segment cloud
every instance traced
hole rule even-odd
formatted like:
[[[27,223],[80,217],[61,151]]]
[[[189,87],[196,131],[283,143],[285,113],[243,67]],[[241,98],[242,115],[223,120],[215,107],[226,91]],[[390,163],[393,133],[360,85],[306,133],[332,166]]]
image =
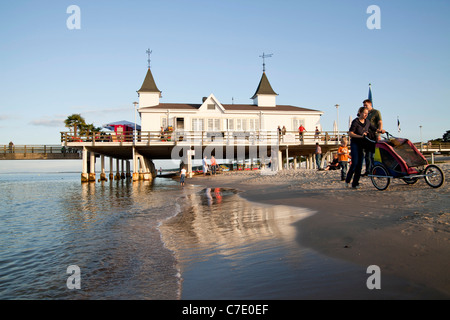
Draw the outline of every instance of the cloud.
[[[112,108],[94,109],[86,107],[76,107],[70,108],[78,111],[75,113],[78,113],[82,115],[88,114],[93,115],[103,115],[106,113],[127,112],[132,111],[134,110],[133,106],[129,107],[122,107]]]
[[[30,124],[36,126],[55,127],[63,127],[64,125],[64,120],[60,119],[38,119],[30,122]]]
[[[18,118],[16,116],[8,115],[2,114],[4,115],[0,115],[0,121],[3,121],[16,119]]]

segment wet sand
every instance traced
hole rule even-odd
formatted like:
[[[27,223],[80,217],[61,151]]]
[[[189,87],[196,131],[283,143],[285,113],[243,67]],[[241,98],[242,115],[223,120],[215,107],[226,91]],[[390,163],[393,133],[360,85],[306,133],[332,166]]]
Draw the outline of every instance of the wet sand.
[[[441,188],[435,189],[428,186],[423,179],[410,186],[399,180],[394,180],[386,191],[377,191],[367,177],[361,179],[361,190],[347,189],[339,178],[339,172],[300,169],[279,172],[275,175],[263,175],[258,171],[228,172],[212,177],[197,176],[187,180],[187,184],[216,188],[233,188],[241,191],[240,196],[255,203],[289,206],[314,210],[315,214],[294,223],[296,230],[296,242],[303,248],[308,248],[338,263],[342,261],[364,269],[371,265],[376,265],[380,267],[384,293],[373,298],[426,299],[450,299],[450,209],[449,187],[446,181]],[[325,298],[335,299],[359,297],[365,299],[371,296],[354,294],[346,295],[339,291],[335,292],[321,282],[323,294],[309,295],[292,295],[291,298]],[[447,177],[450,177],[450,163],[440,165]],[[389,287],[395,287],[398,293],[390,295],[387,291]],[[344,277],[339,285],[344,288],[349,281]],[[420,286],[419,296],[410,293]],[[347,289],[353,291],[354,286]]]

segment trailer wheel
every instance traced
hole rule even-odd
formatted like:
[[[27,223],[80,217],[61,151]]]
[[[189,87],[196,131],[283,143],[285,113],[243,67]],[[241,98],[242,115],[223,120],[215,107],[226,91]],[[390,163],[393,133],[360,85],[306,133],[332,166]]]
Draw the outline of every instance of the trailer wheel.
[[[445,180],[444,175],[442,171],[438,166],[434,165],[428,165],[425,170],[424,173],[425,177],[424,178],[427,184],[433,188],[437,188],[441,187]]]
[[[408,184],[411,185],[415,184],[417,182],[419,178],[415,177],[417,178],[403,178],[403,181]]]
[[[371,180],[373,184],[378,190],[382,191],[387,189],[390,183],[390,179],[387,170],[381,165],[375,165],[372,170],[371,175]]]

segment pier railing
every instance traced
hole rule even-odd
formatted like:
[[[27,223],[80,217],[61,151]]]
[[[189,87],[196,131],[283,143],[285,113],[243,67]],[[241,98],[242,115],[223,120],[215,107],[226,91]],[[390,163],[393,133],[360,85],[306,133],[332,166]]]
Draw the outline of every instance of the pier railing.
[[[426,152],[450,152],[450,142],[444,142],[432,141],[434,142],[422,143],[414,143],[414,144],[419,151]]]
[[[11,153],[18,154],[51,154],[72,153],[77,153],[78,151],[77,149],[67,148],[60,145],[15,145],[0,145],[0,154],[13,154]]]
[[[247,144],[251,142],[265,142],[287,144],[314,144],[318,142],[321,144],[339,144],[339,137],[342,137],[343,133],[331,132],[322,132],[318,134],[306,132],[302,134],[298,132],[290,131],[280,134],[276,131],[170,131],[161,132],[157,131],[149,131],[145,132],[118,134],[101,132],[74,136],[72,132],[61,132],[61,141],[62,145],[76,145],[79,143],[117,143],[124,144],[128,143],[145,144],[160,144],[164,143],[173,144],[181,142],[189,142],[205,144],[215,143],[230,144]]]

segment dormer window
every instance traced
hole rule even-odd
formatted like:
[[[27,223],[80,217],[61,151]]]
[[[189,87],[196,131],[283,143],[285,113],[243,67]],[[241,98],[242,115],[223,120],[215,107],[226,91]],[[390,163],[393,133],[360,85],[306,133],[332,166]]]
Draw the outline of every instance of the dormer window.
[[[215,110],[215,104],[208,104],[207,106],[207,110]]]

